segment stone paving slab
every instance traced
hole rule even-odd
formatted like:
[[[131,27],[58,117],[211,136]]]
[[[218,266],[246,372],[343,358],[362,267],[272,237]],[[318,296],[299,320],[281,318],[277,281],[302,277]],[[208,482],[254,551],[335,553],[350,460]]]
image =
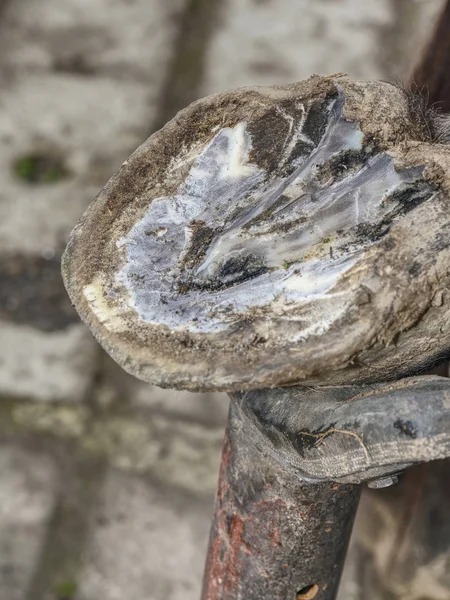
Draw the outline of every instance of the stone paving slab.
[[[91,407],[77,403],[53,404],[16,400],[9,402],[0,415],[0,434],[16,433],[24,435],[41,436],[58,447],[60,443],[70,442],[93,460],[101,460],[129,472],[151,476],[153,480],[200,497],[205,494],[214,494],[216,487],[223,436],[223,426],[206,427],[192,419],[175,418],[174,415],[155,414],[150,410],[124,410],[120,407],[101,408],[95,405]]]
[[[93,526],[94,532],[90,548],[86,555],[84,569],[82,573],[79,600],[198,600],[199,596],[213,500],[212,495],[207,502],[198,502],[189,497],[156,487],[151,482],[115,471],[111,471],[104,489],[103,499],[94,518]]]
[[[43,332],[27,325],[16,325],[4,322],[0,324],[0,393],[4,396],[19,397],[41,401],[60,401],[75,402],[85,397],[91,385],[91,376],[97,362],[97,349],[88,331],[82,325],[73,325],[61,331]]]
[[[1,475],[0,496],[0,599],[5,600],[23,600],[27,599],[28,587],[33,575],[46,534],[55,499],[56,472],[51,460],[46,457],[38,455],[14,445],[0,444],[0,471]]]
[[[129,397],[133,406],[147,408],[154,414],[162,414],[177,419],[185,419],[191,422],[197,422],[208,427],[224,427],[228,413],[229,399],[226,393],[206,393],[202,394],[175,390],[169,391],[137,381],[130,389]]]
[[[0,96],[0,175],[2,182],[0,197],[0,252],[38,253],[63,244],[66,235],[98,190],[127,157],[146,137],[155,113],[176,27],[175,17],[183,5],[183,0],[172,0],[169,4],[159,0],[128,2],[121,0],[66,0],[62,2],[55,0],[20,0],[10,3],[4,11],[0,25],[0,81],[2,85]],[[68,170],[68,176],[52,184],[25,185],[11,167],[17,157],[35,153],[55,154]]]
[[[297,0],[229,0],[224,5],[221,23],[214,37],[207,63],[207,72],[204,87],[205,94],[241,86],[281,84],[306,78],[313,74],[328,74],[344,72],[352,77],[365,79],[405,77],[443,4],[443,0]]]
[[[144,409],[153,415],[161,415],[171,419],[197,423],[207,428],[224,428],[228,414],[229,400],[228,395],[224,393],[195,393],[179,390],[168,390],[156,387],[140,381],[117,368],[116,364],[108,360],[104,367],[104,385],[101,391],[102,402],[114,401],[120,403],[126,403],[134,410]]]
[[[184,0],[132,0],[63,0],[15,0],[4,5],[0,22],[0,214],[0,288],[7,293],[0,292],[0,385],[0,395],[16,395],[48,400],[82,401],[95,373],[97,345],[73,312],[64,290],[59,272],[59,258],[67,235],[97,192],[127,157],[147,136],[158,109],[159,98],[177,29],[176,19],[184,5]],[[52,293],[48,293],[44,282],[51,277]]]
[[[208,61],[209,67],[204,90],[213,91],[254,84],[263,85],[279,84],[304,79],[315,73],[323,74],[345,72],[354,77],[380,77],[382,73],[378,62],[379,30],[389,26],[393,18],[391,3],[387,0],[347,0],[332,2],[301,0],[228,0],[222,22],[213,41]]]

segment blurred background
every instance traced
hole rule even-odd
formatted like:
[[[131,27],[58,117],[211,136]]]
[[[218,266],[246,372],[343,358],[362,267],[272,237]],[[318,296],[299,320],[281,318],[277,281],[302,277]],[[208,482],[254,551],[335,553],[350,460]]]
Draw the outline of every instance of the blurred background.
[[[111,0],[0,0],[0,600],[198,600],[228,403],[226,395],[164,391],[131,379],[106,357],[70,306],[60,276],[60,258],[69,232],[96,193],[132,151],[184,106],[206,94],[244,85],[284,83],[313,75],[344,72],[355,78],[407,81],[445,0]],[[373,573],[360,558],[370,554],[370,544],[357,529],[341,595],[344,600],[371,600],[363,590]],[[414,600],[449,600],[449,590],[435,573],[432,582],[413,582],[397,596]],[[390,551],[382,552],[373,569],[382,568]],[[392,589],[376,598],[397,598]]]

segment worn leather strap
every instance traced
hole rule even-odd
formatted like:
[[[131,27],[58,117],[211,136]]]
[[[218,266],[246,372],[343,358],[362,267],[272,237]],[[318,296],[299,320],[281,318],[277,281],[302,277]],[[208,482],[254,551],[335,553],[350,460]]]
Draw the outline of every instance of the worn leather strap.
[[[321,481],[329,480],[350,483],[358,483],[399,471],[410,465],[450,457],[450,379],[436,376],[411,377],[394,383],[357,386],[323,387],[309,388],[300,386],[231,394],[232,399],[239,406],[243,427],[247,428],[259,450],[291,467],[302,480]]]

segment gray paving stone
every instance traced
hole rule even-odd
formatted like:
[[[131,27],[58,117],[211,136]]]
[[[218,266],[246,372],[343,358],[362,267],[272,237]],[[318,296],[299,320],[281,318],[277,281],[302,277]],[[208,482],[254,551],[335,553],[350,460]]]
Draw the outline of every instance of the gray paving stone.
[[[245,85],[282,83],[303,79],[315,73],[336,73],[344,71],[356,77],[379,77],[381,72],[377,63],[378,39],[378,30],[389,25],[393,17],[389,0],[370,0],[363,2],[356,0],[346,0],[333,2],[302,0],[228,0],[222,26],[216,34],[209,58],[209,72],[205,86],[207,90],[220,90]]]
[[[80,600],[198,600],[199,596],[213,500],[211,496],[207,502],[200,502],[170,490],[159,489],[145,481],[113,470],[108,479],[104,492],[103,502],[95,517],[95,527],[90,548],[87,552],[80,585]]]
[[[73,325],[61,331],[51,332],[43,332],[26,325],[17,325],[4,322],[0,324],[0,395],[11,397],[21,397],[34,399],[38,401],[79,401],[84,398],[91,384],[91,376],[96,364],[96,347],[87,329],[81,324]]]
[[[204,86],[205,94],[245,85],[268,85],[304,79],[315,73],[326,74],[344,72],[355,78],[383,78],[405,74],[407,57],[418,51],[432,25],[443,0],[320,0],[228,0],[225,4],[221,25],[214,38],[208,60],[207,76]]]
[[[192,419],[175,418],[173,414],[158,414],[153,411],[142,408],[132,411],[128,407],[90,408],[85,404],[51,404],[20,400],[10,403],[2,415],[1,430],[6,433],[16,429],[24,433],[52,439],[52,443],[72,442],[94,461],[99,460],[136,474],[148,475],[176,489],[183,489],[187,493],[199,496],[215,493],[224,431],[222,426],[205,426]]]
[[[216,427],[221,425],[225,426],[228,413],[229,401],[227,394],[223,393],[204,393],[204,394],[173,390],[165,390],[139,382],[133,389],[131,397],[134,405],[151,408],[152,412],[158,412],[178,418],[183,418]]]
[[[177,390],[170,390],[159,388],[138,380],[117,368],[116,364],[108,360],[104,370],[106,384],[100,392],[100,402],[106,403],[113,400],[122,403],[127,402],[132,409],[146,409],[153,415],[159,414],[177,420],[184,420],[200,423],[207,427],[224,427],[228,416],[229,399],[226,393],[194,393]]]
[[[46,534],[46,529],[52,512],[55,495],[56,472],[52,463],[49,459],[12,445],[0,444],[0,471],[1,475],[0,496],[0,599],[5,600],[23,600],[27,598],[28,587],[33,575]]]
[[[67,234],[100,188],[127,157],[147,136],[157,110],[159,97],[177,28],[176,18],[184,4],[184,0],[94,0],[41,0],[16,0],[4,5],[0,25],[0,249],[0,285],[8,287],[8,298],[0,299],[0,345],[0,395],[32,396],[44,400],[81,400],[94,374],[96,343],[82,326],[73,326],[76,316],[64,309],[55,311],[52,324],[52,293],[44,297],[38,280],[44,280],[48,269],[42,268],[42,276],[33,277],[37,257],[50,261],[61,253]],[[47,319],[38,319],[35,304],[45,305]],[[58,293],[61,298],[66,295],[58,275]],[[9,317],[16,325],[5,322]]]
[[[0,96],[0,175],[2,182],[0,197],[0,252],[40,253],[62,245],[66,235],[98,189],[137,145],[145,139],[155,112],[176,29],[175,17],[183,5],[183,0],[173,0],[169,3],[159,0],[126,2],[122,0],[67,0],[62,3],[57,0],[19,0],[8,4],[4,11],[0,25],[0,81],[2,90]],[[34,153],[54,155],[63,160],[70,174],[67,180],[51,185],[26,185],[16,177],[10,166],[18,156]]]

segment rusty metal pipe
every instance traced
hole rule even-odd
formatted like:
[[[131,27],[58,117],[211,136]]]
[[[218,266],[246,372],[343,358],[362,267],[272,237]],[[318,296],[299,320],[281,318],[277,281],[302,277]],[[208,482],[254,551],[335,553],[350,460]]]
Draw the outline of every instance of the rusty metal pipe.
[[[248,423],[236,398],[232,398],[221,466],[218,491],[205,573],[202,600],[290,600],[302,600],[314,598],[318,600],[333,600],[336,596],[354,519],[359,500],[361,485],[327,482],[309,483],[299,478],[293,470],[264,453],[248,430]]]

